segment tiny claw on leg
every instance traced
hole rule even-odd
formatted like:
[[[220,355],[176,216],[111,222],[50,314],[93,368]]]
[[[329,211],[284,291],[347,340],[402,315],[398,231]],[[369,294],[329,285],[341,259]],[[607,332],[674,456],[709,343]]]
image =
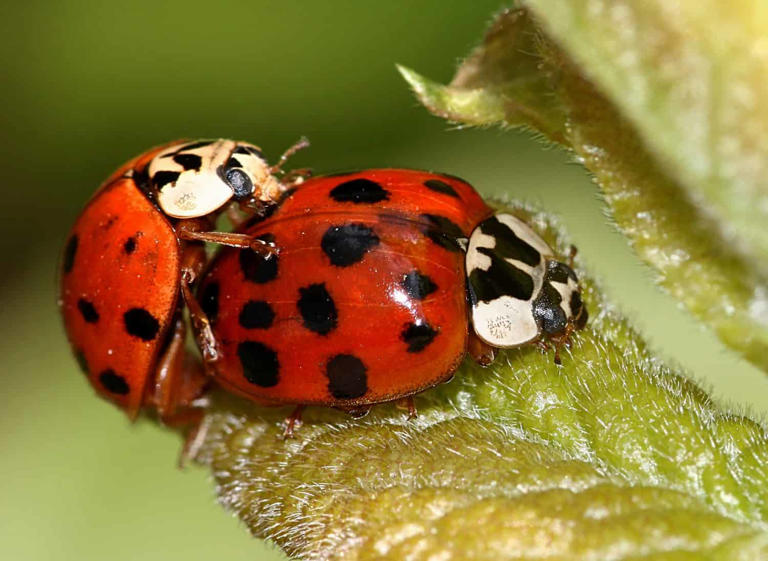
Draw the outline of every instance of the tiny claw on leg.
[[[294,438],[294,430],[299,428],[302,423],[302,414],[307,405],[297,405],[289,417],[285,421],[285,429],[283,435],[284,439]]]

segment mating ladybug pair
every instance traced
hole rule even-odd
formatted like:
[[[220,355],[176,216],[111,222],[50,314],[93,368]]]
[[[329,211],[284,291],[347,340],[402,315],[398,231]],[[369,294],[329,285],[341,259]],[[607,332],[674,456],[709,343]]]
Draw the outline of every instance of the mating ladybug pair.
[[[149,151],[123,166],[102,186],[79,217],[66,244],[62,264],[60,305],[68,335],[80,363],[96,390],[135,417],[142,408],[154,411],[167,423],[193,422],[200,413],[194,406],[211,379],[228,390],[264,405],[297,404],[289,429],[304,405],[332,406],[360,416],[374,404],[407,398],[450,378],[467,352],[484,365],[492,362],[495,348],[566,343],[572,331],[583,327],[587,319],[576,275],[527,224],[510,214],[496,214],[469,184],[452,176],[412,170],[378,169],[306,179],[301,173],[283,175],[280,167],[301,142],[284,154],[277,166],[269,166],[257,146],[226,140],[175,143]],[[186,308],[202,360],[185,351]],[[215,218],[224,211],[234,224],[235,232],[215,231]],[[208,264],[204,242],[223,245]]]

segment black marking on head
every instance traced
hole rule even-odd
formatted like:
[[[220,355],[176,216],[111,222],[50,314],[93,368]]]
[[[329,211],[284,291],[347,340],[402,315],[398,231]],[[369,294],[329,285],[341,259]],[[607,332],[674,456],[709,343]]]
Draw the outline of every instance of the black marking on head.
[[[524,240],[518,237],[511,228],[499,221],[497,217],[494,216],[482,222],[479,226],[480,230],[485,234],[494,237],[496,245],[493,250],[498,256],[519,261],[533,267],[539,264],[541,260],[541,254]]]
[[[246,380],[251,383],[261,387],[272,387],[278,384],[280,367],[277,354],[274,350],[262,343],[254,341],[245,341],[238,344],[237,353],[243,370],[243,374]]]
[[[561,306],[562,299],[560,294],[550,283],[545,281],[543,285],[540,293],[533,303],[533,312],[534,318],[541,329],[546,333],[550,335],[561,333],[565,328],[567,324],[567,318]]]
[[[441,247],[450,251],[457,252],[463,251],[459,243],[458,240],[466,237],[460,227],[455,223],[446,217],[438,215],[428,214],[423,214],[419,217],[427,223],[422,225],[422,230],[428,238]]]
[[[352,223],[329,227],[321,241],[321,247],[333,265],[343,267],[349,266],[361,261],[366,253],[380,243],[379,238],[371,228],[363,224],[357,223]]]
[[[445,182],[440,180],[434,179],[430,179],[423,182],[424,186],[431,190],[439,193],[457,198],[461,198],[459,195],[452,186]]]
[[[337,202],[351,202],[357,204],[373,204],[389,199],[390,192],[383,188],[379,183],[363,178],[357,178],[339,184],[330,191],[330,197]]]
[[[80,238],[74,233],[68,240],[64,250],[63,261],[63,265],[62,265],[64,273],[69,273],[73,268]]]
[[[236,154],[249,154],[257,157],[263,160],[265,159],[262,151],[252,146],[246,145],[239,145],[234,152]]]
[[[480,301],[488,303],[504,296],[508,296],[521,300],[528,301],[533,295],[534,285],[533,278],[528,274],[505,260],[495,253],[495,249],[480,247],[477,251],[488,256],[491,260],[491,265],[486,271],[476,267],[469,275],[468,284],[470,299],[473,305]]]
[[[233,168],[225,172],[225,180],[229,186],[233,189],[235,200],[242,200],[250,196],[253,192],[254,186],[248,174],[241,169]]]
[[[123,246],[124,252],[129,255],[135,251],[137,246],[137,242],[136,237],[131,236],[127,239]]]
[[[117,374],[111,369],[107,369],[99,374],[99,380],[104,389],[113,394],[120,395],[126,395],[130,392],[130,388],[124,377]]]
[[[180,175],[180,172],[174,171],[159,171],[154,174],[152,181],[156,189],[162,189],[166,184],[171,183],[176,181]]]
[[[186,172],[188,170],[193,170],[198,171],[202,164],[202,160],[201,156],[194,154],[178,153],[173,156],[173,161],[182,166]]]
[[[339,354],[332,357],[328,362],[326,366],[326,374],[329,380],[328,387],[329,394],[337,399],[352,399],[362,397],[368,391],[367,380],[367,369],[364,363],[356,356],[349,354]]]
[[[407,351],[411,353],[416,353],[421,351],[427,347],[434,339],[438,335],[439,330],[435,329],[426,322],[421,321],[419,322],[406,324],[401,333],[401,338],[408,346]]]
[[[80,298],[77,303],[77,306],[84,320],[88,323],[97,323],[100,316],[93,303],[83,298]]]
[[[567,284],[569,278],[578,283],[578,279],[572,269],[566,264],[551,259],[547,264],[546,280],[563,284]]]
[[[571,314],[575,317],[579,317],[582,311],[583,307],[583,303],[580,292],[578,290],[574,290],[571,294],[569,303]]]
[[[310,330],[321,335],[326,335],[336,327],[338,318],[338,313],[335,304],[324,283],[317,283],[299,289],[300,296],[297,305],[305,327]]]
[[[131,335],[139,338],[145,341],[151,341],[156,337],[160,327],[158,320],[144,308],[132,308],[123,314],[126,331]]]
[[[200,300],[200,306],[210,322],[215,323],[217,319],[219,310],[219,303],[220,287],[218,282],[211,282],[205,285],[199,298]]]
[[[270,305],[266,301],[258,300],[249,300],[243,307],[240,312],[238,320],[240,325],[244,328],[249,329],[267,329],[271,327],[274,321],[275,313]]]
[[[241,270],[246,280],[258,284],[263,284],[273,280],[278,276],[278,268],[279,256],[273,255],[266,257],[250,249],[241,249],[239,253],[239,262]],[[256,238],[270,243],[274,241],[274,237],[270,234],[266,234]]]
[[[420,273],[417,269],[403,275],[401,285],[409,296],[417,300],[422,300],[434,292],[438,289],[437,285],[428,276]]]
[[[238,160],[234,157],[230,157],[225,166],[227,169],[232,168],[241,168],[243,167],[240,161]]]
[[[200,140],[202,141],[197,141],[184,145],[177,150],[177,152],[188,151],[194,150],[200,148],[210,145],[217,141],[211,140]]]
[[[84,354],[82,350],[77,349],[74,351],[75,357],[79,367],[83,373],[88,374],[90,372],[88,364]]]

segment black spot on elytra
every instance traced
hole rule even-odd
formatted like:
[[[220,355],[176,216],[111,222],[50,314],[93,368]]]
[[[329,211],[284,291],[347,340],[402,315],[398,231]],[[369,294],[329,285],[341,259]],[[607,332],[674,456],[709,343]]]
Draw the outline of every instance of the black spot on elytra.
[[[466,237],[460,227],[455,223],[446,217],[438,215],[428,214],[423,214],[419,216],[423,222],[422,230],[428,238],[438,245],[450,251],[457,252],[462,251],[461,245],[460,247],[458,240]]]
[[[126,330],[130,335],[137,337],[145,341],[151,341],[156,337],[160,327],[158,320],[144,308],[133,308],[124,313],[123,317]]]
[[[279,378],[279,364],[277,353],[272,349],[262,343],[253,341],[244,341],[239,344],[237,348],[237,353],[243,370],[243,374],[246,380],[251,383],[263,387],[272,387],[278,384]]]
[[[73,268],[79,243],[79,239],[77,235],[72,235],[67,242],[64,252],[62,265],[64,273],[69,273]]]
[[[211,145],[216,141],[212,140],[199,140],[201,141],[196,141],[185,145],[179,148],[177,152],[188,151],[194,150],[200,148]]]
[[[129,255],[133,253],[136,249],[137,245],[137,241],[135,237],[129,237],[124,244],[123,247],[124,252]]]
[[[406,325],[401,333],[401,338],[407,345],[407,351],[411,353],[420,352],[430,344],[438,334],[438,331],[425,322],[411,323]]]
[[[326,374],[329,380],[328,387],[329,392],[335,399],[354,399],[362,396],[368,391],[367,380],[367,369],[363,362],[357,357],[350,354],[339,354],[332,357],[328,362],[326,366]]]
[[[410,297],[417,300],[422,300],[437,290],[437,285],[431,280],[429,276],[423,274],[416,270],[410,272],[405,274],[401,282],[401,285]]]
[[[173,156],[173,161],[182,166],[186,170],[199,170],[202,164],[202,158],[198,155],[194,154],[178,153]]]
[[[99,374],[99,380],[102,386],[110,393],[118,395],[126,395],[130,392],[130,388],[124,377],[117,374],[111,369],[107,369]]]
[[[88,323],[97,323],[100,316],[93,303],[83,298],[80,298],[77,303],[78,310],[79,310],[84,320]]]
[[[180,172],[174,171],[157,171],[152,178],[152,182],[157,189],[160,189],[166,185],[166,184],[174,182],[179,178]]]
[[[342,183],[333,188],[329,193],[331,198],[337,202],[351,202],[357,204],[373,204],[388,199],[391,194],[378,183],[364,178],[356,178]]]
[[[534,318],[541,329],[548,334],[556,334],[561,332],[565,329],[567,322],[567,318],[565,313],[560,305],[562,301],[560,293],[553,287],[549,283],[545,281],[540,292],[538,297],[533,301],[533,312]]]
[[[533,295],[534,285],[533,278],[527,273],[502,258],[492,249],[481,247],[476,250],[491,259],[491,265],[486,271],[476,267],[470,274],[468,280],[468,287],[471,301],[473,305],[480,301],[488,303],[503,296],[509,296],[521,300],[529,300]]]
[[[541,255],[537,250],[515,234],[511,228],[499,221],[497,217],[494,216],[482,222],[479,226],[480,230],[485,234],[491,236],[495,239],[495,246],[493,250],[496,254],[503,258],[516,260],[533,267],[539,264],[541,259]]]
[[[274,321],[275,313],[270,305],[266,301],[256,300],[249,300],[243,307],[240,312],[238,320],[240,325],[244,328],[249,329],[268,329]]]
[[[452,186],[445,182],[440,180],[434,179],[430,179],[423,182],[424,186],[433,191],[450,196],[457,198],[461,198],[459,195]]]
[[[309,286],[299,289],[300,296],[297,305],[305,327],[310,330],[321,335],[326,335],[336,327],[338,318],[338,313],[334,301],[323,283],[309,285]]]
[[[329,227],[321,241],[321,247],[333,265],[343,267],[349,266],[361,261],[367,252],[378,245],[380,241],[378,237],[371,228],[363,224],[353,223]]]
[[[263,284],[273,280],[277,277],[279,258],[276,254],[268,257],[262,255],[250,249],[241,249],[239,255],[239,262],[241,270],[246,280],[258,284]],[[257,238],[266,242],[274,242],[274,237],[270,234],[265,234]]]
[[[212,282],[205,285],[200,296],[200,306],[210,322],[214,324],[218,316],[219,308],[220,285],[216,282]]]
[[[576,275],[569,266],[561,262],[550,260],[547,264],[547,268],[546,277],[548,280],[562,284],[567,284],[569,278],[576,282],[578,282]]]

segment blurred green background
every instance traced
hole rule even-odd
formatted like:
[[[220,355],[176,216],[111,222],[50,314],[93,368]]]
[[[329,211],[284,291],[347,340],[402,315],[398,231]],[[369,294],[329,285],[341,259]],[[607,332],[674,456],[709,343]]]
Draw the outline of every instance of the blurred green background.
[[[450,79],[454,65],[480,38],[500,0],[392,2],[199,2],[43,2],[5,3],[2,26],[2,180],[0,282],[0,559],[125,560],[280,559],[274,548],[250,538],[242,526],[215,503],[214,489],[202,468],[175,469],[179,438],[145,422],[131,426],[120,412],[94,397],[70,356],[55,307],[55,267],[69,225],[95,188],[119,164],[150,146],[180,137],[232,137],[254,141],[274,158],[302,134],[314,144],[291,162],[296,167],[310,166],[320,172],[352,168],[399,166],[440,170],[467,178],[483,192],[528,200],[559,215],[581,251],[582,262],[601,278],[610,297],[632,318],[664,358],[685,368],[721,401],[761,415],[768,410],[768,378],[737,359],[652,285],[650,272],[642,267],[604,215],[597,191],[581,169],[559,151],[546,148],[524,135],[493,130],[456,130],[419,108],[393,67],[397,61],[440,81]]]

